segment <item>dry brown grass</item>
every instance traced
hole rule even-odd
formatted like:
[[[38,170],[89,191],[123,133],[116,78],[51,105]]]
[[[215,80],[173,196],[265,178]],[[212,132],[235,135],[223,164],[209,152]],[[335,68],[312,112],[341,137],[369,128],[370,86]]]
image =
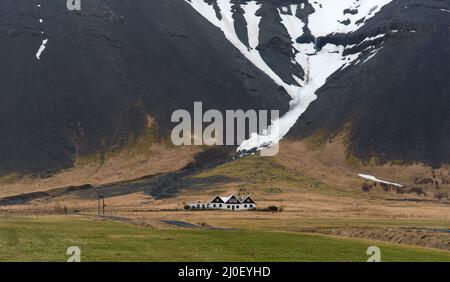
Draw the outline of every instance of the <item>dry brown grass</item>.
[[[377,165],[372,163],[366,164],[355,159],[347,156],[344,144],[345,136],[341,135],[334,139],[332,143],[326,143],[319,147],[310,144],[315,140],[298,141],[296,142],[286,141],[281,143],[280,152],[275,159],[282,165],[292,170],[303,174],[339,188],[352,190],[356,189],[360,189],[363,180],[356,175],[359,173],[373,175],[381,179],[403,184],[402,185],[423,187],[428,190],[436,193],[434,185],[417,185],[414,180],[418,177],[421,178],[433,178],[433,172],[440,183],[443,176],[450,176],[450,166],[445,166],[439,169],[434,169],[429,166],[422,164],[413,164],[409,165],[391,164]],[[440,184],[441,191],[450,191],[450,185]]]
[[[25,176],[9,175],[0,179],[0,197],[4,197],[24,193],[49,190],[49,189],[70,186],[77,186],[86,184],[99,185],[140,178],[144,176],[177,171],[181,169],[194,160],[194,156],[202,150],[201,148],[192,146],[188,147],[172,147],[168,148],[162,145],[154,145],[145,151],[139,153],[123,150],[106,157],[104,160],[99,157],[92,157],[79,160],[73,168],[62,171],[48,178],[40,178]]]
[[[445,227],[450,225],[450,204],[446,201],[438,201],[429,196],[400,195],[378,191],[363,193],[360,185],[365,181],[358,177],[357,173],[368,173],[379,178],[410,185],[414,184],[414,177],[428,178],[433,176],[432,168],[419,164],[406,166],[397,164],[385,165],[366,164],[347,157],[341,141],[337,138],[331,143],[326,143],[319,146],[313,144],[318,140],[308,140],[304,142],[282,142],[279,155],[274,158],[262,158],[255,156],[198,172],[181,181],[185,184],[174,197],[157,199],[141,192],[106,199],[106,214],[130,218],[134,223],[154,228],[174,228],[161,220],[180,220],[207,227],[318,232],[325,230],[340,236],[356,236],[357,231],[348,233],[341,231],[351,227],[362,232],[363,236],[379,236],[380,232],[366,229],[371,228],[382,230],[387,227]],[[88,163],[48,179],[11,181],[12,175],[0,190],[3,194],[16,194],[20,191],[33,191],[68,185],[109,183],[156,173],[177,170],[189,163],[200,148],[155,148],[151,154],[134,155],[116,154],[98,166],[98,163]],[[274,206],[283,207],[283,212],[266,212],[258,211],[238,212],[216,211],[183,211],[184,202],[206,201],[217,194],[250,194],[256,199],[259,208]],[[70,213],[76,210],[84,214],[97,214],[97,201],[82,199],[75,194],[68,194],[57,198],[38,200],[29,204],[2,208],[2,214],[55,213],[58,207],[67,207]],[[231,181],[219,183],[209,180],[215,176],[225,177]],[[192,180],[207,182],[201,188],[189,186]],[[436,176],[448,174],[448,166],[434,171]],[[426,244],[441,244],[433,239]],[[448,187],[444,185],[440,188],[445,191]],[[426,187],[432,191],[435,187]]]

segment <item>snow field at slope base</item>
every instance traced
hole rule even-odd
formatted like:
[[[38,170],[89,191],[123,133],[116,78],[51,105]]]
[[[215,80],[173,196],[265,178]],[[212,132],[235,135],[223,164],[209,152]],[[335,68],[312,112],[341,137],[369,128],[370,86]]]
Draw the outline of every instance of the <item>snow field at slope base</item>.
[[[221,20],[217,16],[214,7],[203,0],[185,0],[199,13],[214,25],[221,29],[227,39],[250,61],[259,69],[271,77],[276,84],[283,87],[292,98],[290,105],[290,111],[277,120],[273,120],[267,134],[261,135],[254,133],[251,138],[245,141],[239,146],[238,151],[242,152],[269,147],[278,143],[285,136],[300,117],[317,97],[315,92],[325,84],[327,79],[338,70],[348,66],[358,59],[361,53],[344,56],[345,47],[351,47],[328,44],[318,51],[313,43],[302,44],[296,43],[296,39],[302,35],[306,23],[296,16],[297,9],[305,9],[305,4],[293,4],[281,7],[278,11],[284,26],[291,37],[293,52],[295,52],[295,62],[299,64],[307,74],[303,79],[293,76],[299,85],[286,84],[265,62],[257,49],[259,43],[260,25],[261,17],[255,14],[262,6],[255,1],[250,1],[239,6],[244,10],[250,49],[240,39],[235,32],[231,0],[216,0],[221,14]],[[310,2],[316,12],[309,15],[307,26],[315,38],[333,33],[349,33],[355,31],[363,25],[365,21],[379,12],[381,8],[393,0],[342,0],[336,1],[316,0]],[[378,50],[374,50],[365,62],[374,56]],[[346,9],[352,10],[355,14],[343,13]],[[346,25],[339,23],[343,21],[351,21]],[[367,38],[364,40],[373,40],[377,38]]]
[[[389,185],[392,185],[398,187],[403,187],[403,185],[396,183],[391,182],[383,180],[381,180],[375,177],[375,176],[363,174],[358,174],[358,176],[367,180],[368,180],[372,181]]]

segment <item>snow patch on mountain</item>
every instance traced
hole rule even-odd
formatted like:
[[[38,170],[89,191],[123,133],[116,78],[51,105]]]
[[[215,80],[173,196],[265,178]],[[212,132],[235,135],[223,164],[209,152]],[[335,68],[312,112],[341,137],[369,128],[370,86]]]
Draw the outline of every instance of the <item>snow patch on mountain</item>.
[[[292,39],[294,40],[298,38],[303,35],[303,29],[306,25],[301,19],[296,16],[297,10],[298,9],[303,9],[297,6],[299,5],[289,5],[291,13],[289,13],[289,8],[285,9],[282,8],[282,12],[280,11],[279,10],[279,14],[282,20],[282,22],[288,31],[291,36]]]
[[[35,56],[36,56],[37,59],[40,60],[40,58],[46,47],[46,45],[48,41],[48,39],[44,39]]]
[[[244,154],[249,151],[258,150],[276,145],[289,131],[299,118],[316,98],[316,91],[324,85],[329,77],[339,69],[343,69],[354,63],[360,63],[361,52],[354,53],[344,52],[353,46],[336,45],[329,43],[324,46],[318,47],[316,42],[319,37],[339,33],[351,33],[363,26],[366,21],[380,11],[380,9],[393,0],[342,0],[336,1],[316,0],[305,3],[286,5],[276,8],[282,23],[291,38],[292,52],[296,64],[300,66],[306,75],[301,78],[291,74],[298,85],[286,83],[265,61],[258,49],[259,43],[261,16],[257,13],[264,4],[259,1],[249,1],[239,4],[231,0],[184,0],[189,4],[205,18],[220,29],[228,40],[252,63],[271,78],[275,83],[284,88],[292,98],[290,105],[290,111],[278,119],[273,121],[267,133],[263,135],[253,134],[250,139],[245,141],[239,146],[238,151]],[[235,29],[233,14],[233,5],[238,5],[244,12],[244,17],[247,24],[247,33],[249,40],[249,47],[239,39]],[[314,38],[314,42],[300,43],[296,40],[309,31]],[[314,13],[307,12],[307,19],[298,17],[299,12],[312,6]],[[382,38],[386,34],[381,34],[374,37],[366,38],[358,44]],[[370,53],[363,63],[374,57],[379,50],[371,48]]]
[[[293,86],[285,83],[266,63],[261,56],[257,48],[259,44],[259,24],[262,17],[256,16],[256,13],[262,5],[254,1],[250,2],[245,5],[241,5],[241,8],[245,11],[244,16],[246,20],[250,46],[250,49],[240,40],[235,31],[231,0],[217,0],[217,4],[221,14],[221,18],[219,19],[216,14],[214,7],[203,0],[185,0],[204,17],[213,24],[221,29],[227,39],[251,62],[275,81],[279,85],[286,89],[286,90],[292,97],[296,96],[299,90],[299,86]]]
[[[48,40],[48,38],[44,38],[38,50],[35,55],[36,59],[39,60],[40,60],[42,54],[45,50],[47,46]],[[38,19],[38,20],[41,25],[44,23],[44,20],[41,18]],[[41,4],[37,4],[36,6],[37,8],[41,8],[42,7]],[[41,29],[41,34],[44,34],[44,32],[42,28]]]
[[[309,22],[308,26],[311,32],[315,37],[324,36],[334,33],[349,33],[354,31],[364,25],[366,21],[372,17],[381,10],[381,8],[393,0],[363,0],[359,1],[351,0],[340,0],[336,1],[324,0],[315,0],[313,1],[309,1],[315,10],[308,18]]]
[[[381,180],[375,177],[375,176],[363,174],[358,174],[358,176],[367,180],[368,180],[372,181],[389,185],[392,185],[398,187],[403,187],[403,185],[396,183],[383,180]]]

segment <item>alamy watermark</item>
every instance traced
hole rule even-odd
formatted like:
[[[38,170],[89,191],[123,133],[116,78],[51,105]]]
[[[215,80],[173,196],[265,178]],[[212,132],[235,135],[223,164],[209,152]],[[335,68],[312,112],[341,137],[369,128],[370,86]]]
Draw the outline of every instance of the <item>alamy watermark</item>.
[[[67,9],[71,11],[77,10],[81,10],[81,0],[67,0],[66,5]]]
[[[264,143],[268,136],[277,136],[278,126],[269,126],[273,120],[279,119],[279,110],[273,110],[270,111],[266,110],[225,110],[225,117],[220,110],[211,109],[203,112],[203,102],[194,102],[193,117],[189,111],[181,109],[174,111],[171,117],[171,123],[178,123],[172,130],[171,137],[172,143],[177,146],[203,145],[210,146],[220,146],[225,145],[230,146],[241,145],[246,139],[250,138],[252,142],[247,144],[245,150],[249,150],[255,148],[262,148],[266,149],[262,155],[266,156],[278,154],[278,149],[277,144]]]
[[[66,253],[69,257],[67,260],[67,262],[81,262],[81,249],[77,246],[71,246],[67,248]]]
[[[375,246],[370,246],[367,250],[366,254],[370,256],[367,262],[381,262],[381,251],[379,247]]]

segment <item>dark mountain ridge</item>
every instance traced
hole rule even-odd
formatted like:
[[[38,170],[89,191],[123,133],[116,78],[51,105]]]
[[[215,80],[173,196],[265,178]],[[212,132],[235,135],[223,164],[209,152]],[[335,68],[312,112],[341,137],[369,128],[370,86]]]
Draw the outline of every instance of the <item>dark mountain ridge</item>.
[[[0,175],[12,172],[39,174],[72,166],[77,157],[105,152],[121,146],[145,132],[150,120],[155,122],[160,140],[168,137],[171,127],[170,116],[175,109],[192,110],[194,101],[203,101],[205,109],[279,109],[286,113],[291,98],[281,85],[300,88],[310,80],[309,58],[325,71],[329,64],[340,64],[335,72],[326,75],[328,81],[316,92],[318,99],[312,103],[290,131],[288,137],[297,140],[319,133],[331,137],[348,129],[348,153],[365,160],[422,162],[435,166],[450,163],[449,44],[450,8],[447,0],[396,0],[364,10],[365,1],[355,1],[350,8],[330,12],[322,5],[323,1],[290,0],[258,1],[177,0],[165,1],[95,0],[83,2],[82,12],[67,11],[64,1],[52,1],[37,7],[38,2],[5,0],[0,3],[0,74],[2,78],[0,91]],[[219,21],[232,21],[236,37],[247,50],[240,50],[221,30],[202,15],[210,7]],[[322,26],[321,22],[330,16],[346,19]],[[49,39],[38,61],[35,55],[44,38]],[[265,65],[257,65],[248,58],[256,52]],[[190,4],[207,4],[196,11]],[[267,72],[264,67],[270,68],[280,81]],[[328,61],[335,53],[341,56]],[[249,4],[258,6],[254,12]],[[257,26],[259,34],[252,34]],[[356,24],[356,30],[347,28]]]
[[[130,136],[137,136],[143,132],[150,118],[156,121],[161,137],[167,136],[171,130],[170,116],[175,109],[192,109],[194,101],[203,101],[205,109],[274,109],[287,110],[290,97],[269,78],[245,59],[232,45],[223,39],[223,34],[194,12],[183,0],[162,1],[96,0],[83,2],[82,11],[67,11],[65,1],[48,1],[37,7],[39,1],[5,0],[0,2],[0,74],[2,78],[0,91],[0,174],[16,171],[20,173],[52,171],[71,166],[77,156],[93,154],[111,149],[126,143]],[[39,61],[34,57],[44,37],[49,39]]]
[[[361,29],[350,35],[337,35],[319,39],[323,41],[351,41],[356,37],[364,37],[368,34],[386,33],[382,48],[374,58],[363,64],[359,64],[331,76],[326,85],[319,90],[317,99],[300,119],[289,135],[294,138],[304,138],[319,132],[330,137],[348,129],[348,152],[365,160],[376,158],[379,162],[400,161],[407,163],[422,162],[436,167],[450,162],[450,17],[448,1],[431,0],[415,1],[394,1],[373,18]]]

